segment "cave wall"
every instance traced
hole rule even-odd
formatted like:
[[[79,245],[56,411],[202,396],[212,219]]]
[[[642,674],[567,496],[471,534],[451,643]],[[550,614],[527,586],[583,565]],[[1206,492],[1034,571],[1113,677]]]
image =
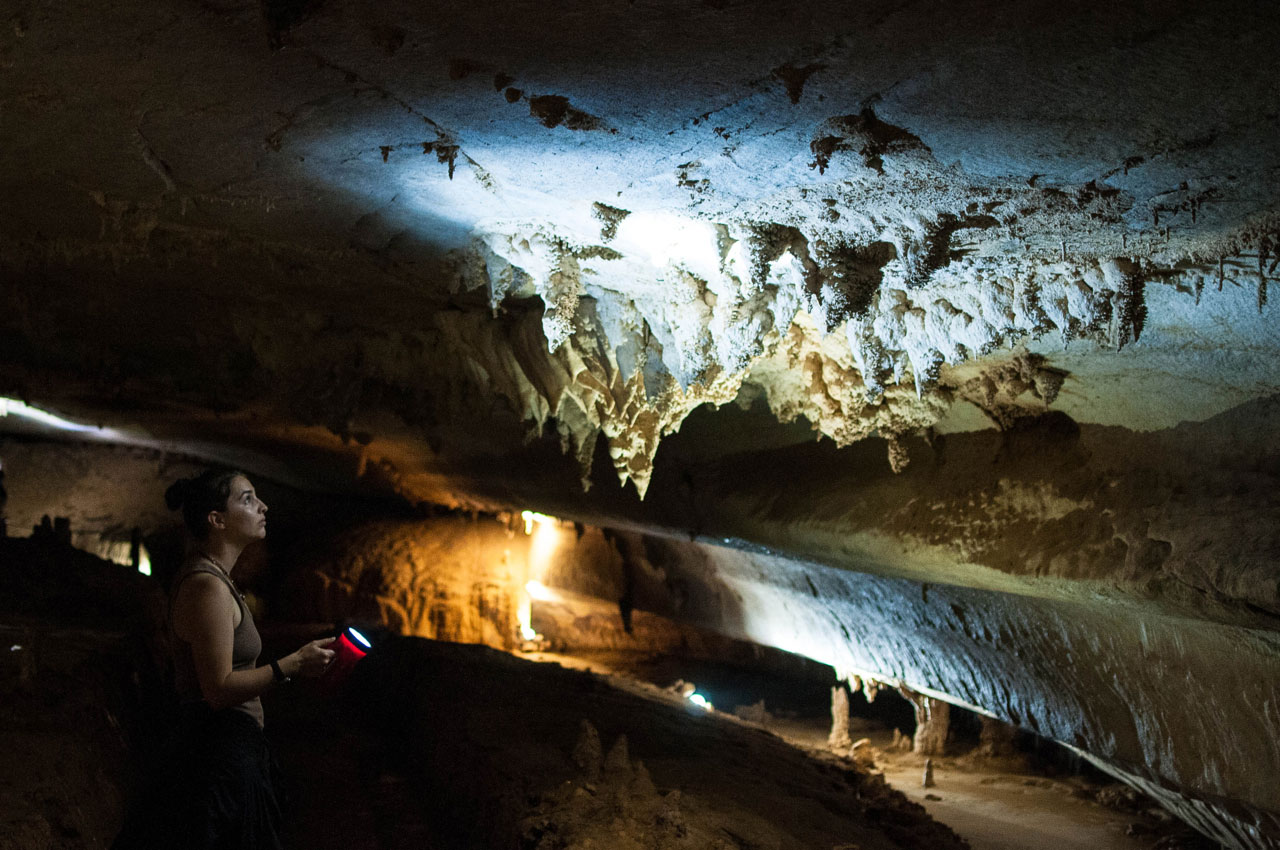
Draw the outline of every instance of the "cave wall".
[[[267,505],[270,530],[267,544],[248,547],[235,567],[237,582],[249,593],[258,615],[314,623],[365,619],[404,634],[511,649],[519,644],[516,612],[530,601],[523,585],[532,578],[567,590],[537,606],[533,626],[547,646],[563,650],[659,651],[678,648],[714,655],[716,637],[650,612],[652,577],[641,576],[638,595],[627,593],[627,563],[618,550],[617,538],[595,527],[544,519],[526,524],[517,511],[499,514],[449,513],[428,520],[399,503],[369,502],[300,491],[247,469]],[[165,507],[162,493],[175,479],[198,473],[208,465],[198,458],[133,446],[11,437],[0,444],[0,461],[4,461],[9,537],[27,538],[45,515],[69,520],[72,546],[127,564],[130,538],[135,527],[151,557],[159,588],[182,559],[186,542],[179,515]],[[624,628],[619,606],[626,598],[631,629]]]
[[[886,440],[871,438],[840,449],[832,441],[795,438],[793,431],[775,425],[778,446],[753,447],[767,438],[759,417],[732,407],[698,412],[666,443],[655,467],[654,492],[643,502],[599,479],[588,494],[544,493],[531,478],[500,481],[506,497],[538,504],[549,513],[618,529],[663,528],[669,533],[768,549],[842,567],[889,576],[1085,602],[1125,599],[1187,616],[1274,630],[1278,603],[1274,564],[1280,553],[1280,505],[1276,502],[1278,463],[1272,434],[1280,427],[1280,403],[1274,395],[1238,406],[1210,419],[1152,431],[1081,424],[1048,407],[1005,428],[927,433],[901,441],[912,463],[896,474],[886,458]],[[481,494],[499,486],[479,473],[470,480]],[[703,451],[716,440],[724,453]]]
[[[665,607],[682,620],[829,663],[845,675],[891,682],[966,706],[1086,752],[1100,766],[1140,784],[1174,812],[1229,847],[1270,847],[1280,832],[1280,802],[1274,781],[1280,766],[1280,696],[1274,683],[1280,650],[1274,632],[1190,621],[1128,604],[1102,605],[1029,598],[1007,593],[872,576],[781,556],[667,539],[648,548],[659,557],[652,565],[681,587],[681,597]]]
[[[286,614],[302,621],[335,622],[347,620],[385,625],[397,633],[449,641],[484,644],[504,650],[519,645],[517,614],[524,583],[528,580],[528,538],[514,534],[508,526],[490,519],[478,523],[462,517],[415,521],[383,521],[357,526],[327,537],[294,559],[295,565],[285,581]]]
[[[613,536],[597,528],[545,520],[526,526],[519,516],[462,516],[430,519],[364,522],[327,536],[289,556],[281,586],[281,615],[305,622],[367,621],[400,634],[505,649],[547,650],[559,652],[679,652],[690,656],[715,657],[739,650],[718,631],[678,622],[654,610],[652,588],[640,588],[623,574],[628,562],[619,552]],[[520,606],[537,637],[521,637]],[[537,593],[525,588],[531,579],[544,585]]]
[[[66,518],[70,521],[71,541],[77,548],[107,556],[106,547],[117,549],[122,543],[126,554],[134,527],[149,537],[174,526],[176,515],[167,509],[162,498],[166,486],[178,477],[194,475],[202,468],[192,459],[166,457],[163,453],[125,446],[21,440],[12,438],[0,441],[0,460],[4,464],[9,536],[27,537],[44,516]]]
[[[281,537],[260,566],[259,589],[279,605],[272,613],[304,621],[370,620],[404,634],[514,648],[524,583],[535,576],[556,595],[550,602],[532,602],[532,624],[555,648],[673,650],[712,655],[722,648],[709,633],[775,647],[832,665],[843,675],[888,682],[963,705],[1064,743],[1163,802],[1179,816],[1231,847],[1269,847],[1276,841],[1278,803],[1271,779],[1280,767],[1280,699],[1273,674],[1280,662],[1268,580],[1275,532],[1271,451],[1275,404],[1251,403],[1212,423],[1143,434],[1115,428],[1079,427],[1058,416],[1006,432],[957,432],[907,443],[915,457],[908,471],[893,475],[881,446],[833,450],[829,444],[796,441],[786,428],[772,444],[757,430],[744,440],[767,447],[718,457],[691,450],[749,413],[699,417],[670,444],[672,469],[659,462],[656,483],[688,471],[691,457],[703,458],[679,498],[664,502],[660,490],[639,509],[602,491],[559,506],[615,528],[563,521],[525,523],[518,515],[361,520],[356,509],[340,523],[265,478]],[[12,515],[69,504],[78,524],[96,517],[174,531],[177,519],[157,512],[158,495],[189,461],[165,464],[158,455],[109,447],[8,441],[4,447]],[[643,531],[663,524],[683,530],[676,537]]]
[[[645,535],[634,527],[614,533],[641,608],[824,661],[851,675],[887,680],[964,705],[1071,746],[1229,847],[1274,847],[1277,841],[1277,795],[1280,644],[1276,642],[1277,472],[1273,439],[1278,424],[1275,398],[1239,405],[1211,419],[1148,432],[1079,424],[1056,412],[1022,419],[1004,430],[953,431],[905,441],[912,465],[895,475],[876,440],[839,450],[827,443],[801,443],[716,457],[678,451],[683,439],[696,446],[718,434],[727,446],[740,414],[699,417],[668,444],[674,453],[657,464],[647,518],[670,529],[668,536]],[[636,516],[605,491],[586,504],[567,501],[560,507],[610,523]]]

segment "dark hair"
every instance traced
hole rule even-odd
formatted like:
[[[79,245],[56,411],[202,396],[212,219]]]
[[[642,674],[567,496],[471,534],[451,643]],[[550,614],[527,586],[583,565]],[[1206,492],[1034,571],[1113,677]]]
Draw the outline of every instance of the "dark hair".
[[[211,511],[226,511],[231,492],[231,484],[235,477],[248,477],[238,470],[227,470],[210,469],[192,478],[176,480],[165,492],[165,502],[172,511],[181,508],[186,527],[197,540],[204,540],[208,535],[207,517]]]

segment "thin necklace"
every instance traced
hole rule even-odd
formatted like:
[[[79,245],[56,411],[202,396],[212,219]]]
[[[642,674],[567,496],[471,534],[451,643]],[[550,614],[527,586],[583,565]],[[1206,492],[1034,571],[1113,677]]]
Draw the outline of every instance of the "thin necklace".
[[[242,601],[245,600],[245,594],[239,589],[234,580],[230,575],[230,573],[222,563],[211,555],[206,552],[201,552],[202,557],[217,567],[231,585],[235,593]]]

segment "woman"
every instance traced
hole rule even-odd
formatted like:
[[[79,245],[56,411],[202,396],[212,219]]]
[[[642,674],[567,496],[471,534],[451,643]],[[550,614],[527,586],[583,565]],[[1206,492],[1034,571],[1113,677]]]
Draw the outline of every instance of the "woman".
[[[194,546],[170,589],[169,623],[177,693],[181,704],[181,745],[165,783],[163,812],[127,826],[113,847],[150,846],[155,839],[172,848],[279,848],[279,809],[273,763],[262,732],[263,714],[260,695],[276,684],[298,676],[313,677],[324,673],[334,655],[327,638],[310,642],[293,653],[259,666],[261,640],[243,596],[230,575],[247,544],[265,537],[267,508],[244,473],[210,470],[196,477],[177,481],[164,494],[170,509],[181,509]]]

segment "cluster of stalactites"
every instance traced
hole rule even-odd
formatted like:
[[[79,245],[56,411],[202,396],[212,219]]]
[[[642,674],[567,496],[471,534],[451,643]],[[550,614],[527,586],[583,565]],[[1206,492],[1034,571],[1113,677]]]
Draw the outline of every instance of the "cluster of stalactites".
[[[810,240],[793,228],[777,225],[707,226],[706,256],[683,261],[667,257],[663,267],[599,245],[580,246],[530,227],[527,232],[490,234],[477,243],[469,286],[486,286],[495,313],[510,296],[540,296],[547,358],[559,364],[560,384],[549,392],[537,425],[553,417],[566,449],[578,455],[586,485],[595,439],[602,434],[619,477],[645,492],[658,445],[698,404],[731,402],[745,382],[760,390],[782,422],[804,416],[818,432],[843,445],[875,434],[886,438],[895,471],[907,463],[899,438],[929,427],[946,413],[957,388],[939,385],[940,370],[1050,332],[1118,348],[1139,337],[1144,317],[1142,265],[1126,260],[1074,263],[1011,258],[955,260],[920,275],[919,249],[887,239],[838,245]]]

